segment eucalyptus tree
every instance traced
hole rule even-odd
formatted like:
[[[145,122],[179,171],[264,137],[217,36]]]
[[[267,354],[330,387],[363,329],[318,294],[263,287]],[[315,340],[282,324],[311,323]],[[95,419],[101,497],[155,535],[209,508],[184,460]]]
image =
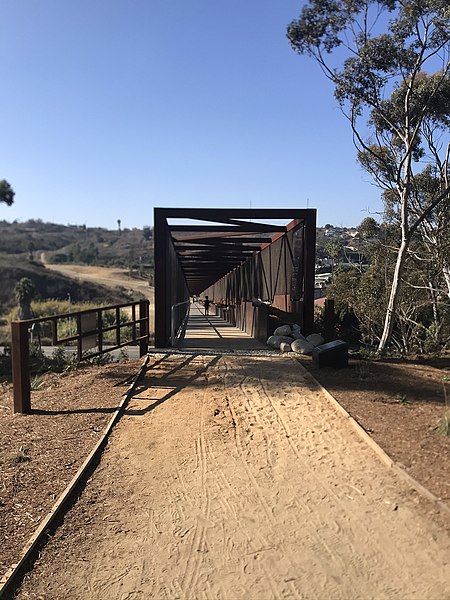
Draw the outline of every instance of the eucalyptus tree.
[[[412,240],[440,217],[448,203],[450,190],[449,175],[450,76],[450,5],[448,0],[307,0],[298,19],[291,22],[288,28],[288,37],[294,50],[315,59],[324,73],[334,84],[335,94],[343,113],[349,121],[360,163],[371,175],[382,191],[393,222],[397,222],[399,238],[382,333],[377,350],[383,353],[390,341],[397,309],[401,281]],[[432,183],[424,194],[423,181],[427,175]]]

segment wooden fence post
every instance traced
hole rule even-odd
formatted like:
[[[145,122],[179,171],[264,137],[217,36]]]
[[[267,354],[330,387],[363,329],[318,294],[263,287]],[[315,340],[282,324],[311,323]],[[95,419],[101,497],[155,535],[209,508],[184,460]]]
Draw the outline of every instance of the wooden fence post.
[[[29,352],[28,322],[24,321],[12,321],[11,326],[12,354],[13,395],[14,399],[14,413],[19,413],[28,414],[31,412],[30,389]]]

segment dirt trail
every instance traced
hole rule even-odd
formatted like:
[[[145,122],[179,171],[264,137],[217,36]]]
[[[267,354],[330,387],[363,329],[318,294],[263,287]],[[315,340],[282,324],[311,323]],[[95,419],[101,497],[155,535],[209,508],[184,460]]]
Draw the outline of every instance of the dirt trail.
[[[385,467],[330,404],[298,362],[286,357],[170,355],[158,358],[127,409],[94,476],[24,584],[19,598],[123,599],[148,598],[215,599],[326,599],[375,598],[450,599],[450,536],[426,513],[426,505]]]
[[[130,278],[127,269],[83,265],[71,264],[65,265],[48,263],[45,259],[45,253],[41,253],[41,261],[45,264],[46,268],[59,272],[68,277],[79,280],[93,282],[109,287],[119,287],[139,292],[150,300],[150,330],[154,332],[154,288],[149,286],[147,280]]]
[[[111,287],[121,287],[138,291],[148,297],[150,292],[153,296],[153,288],[149,288],[148,281],[131,278],[126,269],[70,264],[66,265],[49,263],[45,261],[45,253],[41,253],[41,259],[47,268],[58,272],[69,277],[81,280],[90,281]]]

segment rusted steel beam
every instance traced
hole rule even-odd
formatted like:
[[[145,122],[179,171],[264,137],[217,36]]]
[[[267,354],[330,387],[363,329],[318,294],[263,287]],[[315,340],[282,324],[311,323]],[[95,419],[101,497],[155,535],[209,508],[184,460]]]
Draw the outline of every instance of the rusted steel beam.
[[[249,238],[248,241],[237,238],[231,238],[233,239],[222,241],[206,241],[202,243],[190,244],[184,244],[179,240],[174,241],[175,247],[177,251],[184,250],[203,250],[218,249],[222,250],[240,248],[247,250],[258,250],[261,248],[261,244],[257,243],[258,240],[252,243]]]
[[[136,337],[136,307],[134,304],[132,307],[132,339],[134,340]]]
[[[189,250],[185,250],[182,248],[177,250],[178,257],[189,256],[199,256],[204,257],[215,256],[213,257],[219,256],[240,255],[242,254],[247,256],[253,254],[255,250],[247,249],[247,247],[238,245],[234,246],[230,245],[229,247],[213,247],[198,249]]]
[[[31,412],[30,391],[29,347],[29,342],[28,323],[25,321],[12,321],[11,326],[12,354],[13,395],[14,413],[19,413],[28,414]]]
[[[180,260],[180,263],[183,268],[195,266],[198,270],[206,266],[213,266],[216,270],[220,270],[223,268],[229,268],[230,265],[236,264],[240,264],[246,261],[251,255],[249,256],[219,257],[215,260],[210,260],[209,258],[193,257],[185,258]]]
[[[303,312],[304,328],[307,333],[312,333],[314,329],[314,298],[315,276],[315,258],[316,236],[316,211],[311,209],[306,219],[305,217],[304,238],[304,291]]]
[[[140,356],[144,356],[148,352],[149,332],[149,300],[144,300],[139,302],[139,332],[140,340],[139,344],[140,348]]]
[[[294,208],[290,209],[264,208],[260,209],[252,208],[183,208],[169,207],[154,209],[163,211],[165,218],[193,219],[200,220],[212,220],[214,217],[218,219],[224,218],[243,219],[302,219],[309,213],[307,212],[316,209],[304,209]]]
[[[238,247],[233,250],[227,249],[222,252],[220,250],[216,249],[209,251],[187,250],[189,251],[177,251],[177,254],[180,259],[187,258],[195,257],[200,259],[204,258],[207,259],[212,256],[229,257],[237,256],[246,258],[250,257],[255,254],[258,250],[251,249],[249,250],[244,250]]]
[[[217,281],[215,280],[221,279],[227,275],[229,273],[225,272],[221,273],[206,272],[204,273],[191,273],[193,274],[187,276],[187,280],[189,284],[190,285],[194,280],[198,280],[202,278],[206,280],[212,280]]]
[[[58,345],[57,323],[57,321],[56,319],[51,321],[52,337],[52,343],[54,346]]]
[[[241,242],[244,243],[264,243],[272,241],[270,235],[265,236],[243,237],[247,235],[251,236],[251,232],[243,232],[235,233],[231,232],[229,233],[224,233],[221,235],[216,233],[190,236],[184,236],[176,237],[172,234],[172,238],[175,243],[188,242],[195,242],[198,244],[207,245],[220,244],[232,244]]]
[[[120,319],[120,309],[116,308],[115,313],[115,317],[116,325],[115,329],[116,337],[116,345],[120,345],[121,341]]]
[[[324,304],[324,313],[323,317],[324,323],[324,337],[326,342],[332,341],[336,338],[335,331],[335,308],[334,299],[330,298],[326,298]]]
[[[216,234],[223,233],[223,237],[234,234],[240,235],[247,234],[251,234],[253,231],[242,231],[238,228],[234,226],[216,225],[171,225],[169,229],[173,232],[208,232]]]
[[[213,265],[218,269],[220,269],[222,265],[226,265],[230,262],[243,262],[250,257],[246,256],[237,256],[233,257],[224,255],[225,256],[219,256],[211,258],[208,255],[203,258],[195,257],[179,257],[179,262],[187,266],[192,265],[202,268],[202,266]]]
[[[223,269],[217,270],[212,268],[208,269],[204,269],[200,269],[196,270],[192,269],[186,271],[185,275],[188,279],[194,276],[202,276],[209,277],[215,276],[219,279],[228,273],[233,269]]]
[[[240,220],[232,218],[219,217],[215,211],[210,214],[195,218],[202,221],[208,221],[214,223],[221,223],[227,226],[233,226],[235,230],[242,230],[262,232],[266,232],[281,231],[286,230],[284,226],[280,225],[261,223],[250,221]],[[189,228],[189,225],[185,226]],[[223,226],[222,229],[226,229]]]
[[[280,232],[285,231],[285,227],[278,225],[271,225],[256,223],[243,222],[241,227],[237,225],[171,225],[169,230],[176,232],[223,232],[228,235],[231,233],[249,234],[253,232],[263,233],[264,232],[274,232],[278,231]]]
[[[155,265],[154,269],[155,291],[155,347],[165,347],[168,341],[170,324],[167,316],[170,309],[167,305],[169,302],[167,290],[167,283],[166,279],[168,248],[170,231],[167,223],[164,209],[154,208],[154,249]]]
[[[247,257],[224,257],[219,256],[215,259],[210,260],[209,258],[200,260],[197,258],[184,259],[180,261],[183,267],[194,266],[198,269],[201,269],[207,266],[211,266],[217,270],[221,270],[223,266],[228,266],[231,264],[239,264],[245,261]]]

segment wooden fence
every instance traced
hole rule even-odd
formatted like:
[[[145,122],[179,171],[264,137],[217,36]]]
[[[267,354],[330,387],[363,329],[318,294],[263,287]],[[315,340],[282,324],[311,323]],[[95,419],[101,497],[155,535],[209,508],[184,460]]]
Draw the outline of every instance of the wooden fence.
[[[120,304],[26,320],[13,321],[11,325],[14,413],[22,413],[26,414],[31,413],[30,387],[29,346],[30,331],[32,327],[50,321],[52,342],[53,346],[71,343],[76,343],[78,361],[90,358],[130,345],[139,343],[141,357],[147,353],[149,340],[149,300],[143,300],[135,302]],[[74,319],[76,332],[62,337],[58,334],[58,322]],[[111,311],[116,314],[112,325],[105,324],[104,314]],[[106,332],[113,332],[114,345],[105,347],[105,336]],[[123,319],[124,309],[128,309],[131,314],[129,319]],[[125,341],[123,331],[125,327],[128,335]],[[95,352],[86,352],[94,347]]]

